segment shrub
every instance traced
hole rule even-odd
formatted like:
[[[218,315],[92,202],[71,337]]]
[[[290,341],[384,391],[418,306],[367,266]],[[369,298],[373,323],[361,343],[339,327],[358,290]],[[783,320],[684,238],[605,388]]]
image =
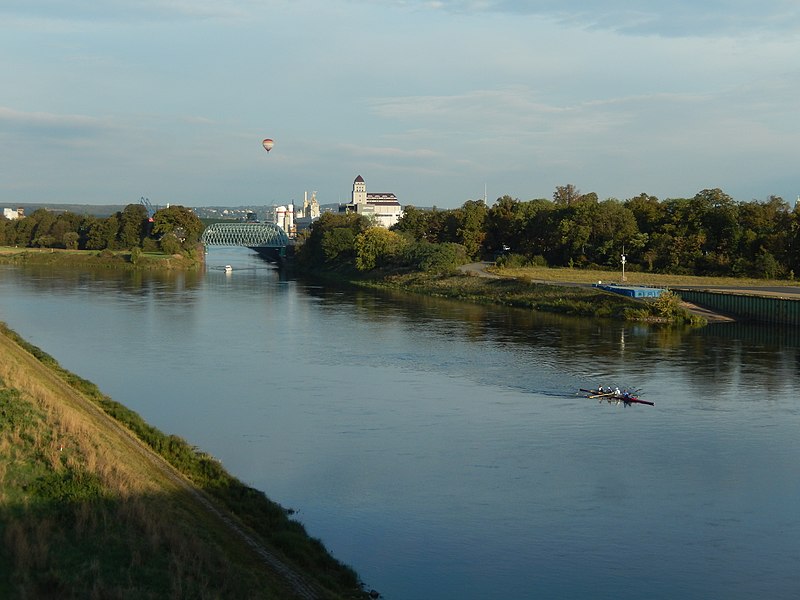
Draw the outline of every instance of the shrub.
[[[409,243],[406,238],[395,232],[378,227],[372,227],[356,236],[354,245],[356,254],[355,263],[357,269],[361,271],[371,270],[377,267],[384,266],[393,262],[400,256]]]
[[[443,273],[453,271],[459,266],[468,262],[468,256],[465,248],[459,244],[451,243],[434,244],[426,241],[422,241],[409,246],[405,254],[407,264],[413,268],[422,271],[434,273]]]
[[[671,317],[676,315],[681,309],[681,298],[676,294],[668,290],[664,290],[661,294],[654,302],[655,309],[658,315],[664,317]]]
[[[504,254],[497,258],[496,263],[498,266],[510,268],[521,268],[530,266],[539,267],[547,267],[548,265],[546,258],[540,254],[529,257],[521,254],[509,253],[508,254]]]
[[[71,231],[65,233],[63,237],[63,243],[66,249],[74,250],[78,250],[80,235],[76,232]]]
[[[167,254],[179,254],[182,249],[181,243],[177,236],[171,232],[166,234],[161,238],[160,243],[161,251]]]
[[[142,243],[142,251],[150,253],[159,252],[159,242],[152,238],[145,238]]]

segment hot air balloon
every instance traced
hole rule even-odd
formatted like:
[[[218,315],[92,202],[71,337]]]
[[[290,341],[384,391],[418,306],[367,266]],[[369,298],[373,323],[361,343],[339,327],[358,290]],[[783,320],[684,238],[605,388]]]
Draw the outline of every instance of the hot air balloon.
[[[262,144],[264,148],[268,153],[272,149],[274,145],[274,141],[271,139],[264,139],[262,143]]]

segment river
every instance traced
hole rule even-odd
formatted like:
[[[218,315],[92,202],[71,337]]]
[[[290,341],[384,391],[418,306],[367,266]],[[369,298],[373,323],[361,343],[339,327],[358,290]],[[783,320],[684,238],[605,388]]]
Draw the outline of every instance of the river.
[[[247,250],[211,250],[204,273],[138,274],[0,266],[0,320],[163,431],[177,434],[219,458],[230,472],[288,508],[339,559],[355,568],[367,585],[391,600],[519,598],[795,598],[800,592],[800,337],[796,331],[724,323],[693,331],[660,330],[636,325],[538,315],[526,311],[335,287],[286,278]],[[578,396],[578,389],[600,384],[636,387],[656,405],[612,406]]]

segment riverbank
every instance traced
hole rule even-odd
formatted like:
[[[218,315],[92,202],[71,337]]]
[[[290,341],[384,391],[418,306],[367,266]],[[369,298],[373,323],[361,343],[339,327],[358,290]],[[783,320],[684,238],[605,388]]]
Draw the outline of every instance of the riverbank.
[[[9,264],[20,265],[27,264],[69,268],[70,267],[95,267],[122,270],[186,270],[200,267],[203,263],[203,251],[191,253],[195,256],[180,254],[169,255],[157,252],[133,252],[129,250],[119,251],[104,250],[100,251],[41,248],[0,247],[0,264]]]
[[[101,393],[93,384],[61,368],[56,361],[0,324],[0,529],[0,597],[165,597],[366,598],[354,572],[331,557],[318,540],[310,538],[300,524],[290,519],[287,511],[227,473],[217,461],[175,436],[167,436],[143,422],[139,416]]]
[[[480,277],[468,274],[454,273],[444,274],[412,273],[400,275],[392,275],[379,279],[353,282],[369,287],[398,289],[410,292],[483,304],[497,304],[533,310],[574,316],[606,318],[653,323],[703,325],[705,320],[681,307],[679,300],[667,295],[657,301],[643,302],[595,288],[534,282],[518,277]]]

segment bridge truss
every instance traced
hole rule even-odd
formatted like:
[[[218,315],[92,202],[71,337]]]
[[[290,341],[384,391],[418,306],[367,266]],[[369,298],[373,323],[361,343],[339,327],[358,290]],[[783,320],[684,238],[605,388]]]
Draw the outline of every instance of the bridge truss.
[[[256,249],[283,249],[290,245],[290,240],[284,230],[272,223],[215,223],[207,227],[201,236],[201,242],[207,246],[241,246]]]

